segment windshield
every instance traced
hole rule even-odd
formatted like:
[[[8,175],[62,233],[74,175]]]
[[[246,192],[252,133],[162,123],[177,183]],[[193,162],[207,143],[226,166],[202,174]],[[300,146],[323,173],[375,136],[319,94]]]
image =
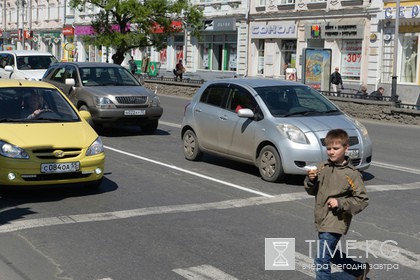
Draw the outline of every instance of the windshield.
[[[17,68],[20,70],[37,70],[42,69],[46,70],[53,63],[57,62],[56,58],[55,57],[51,55],[51,56],[44,55],[42,56],[18,56],[17,59]]]
[[[80,69],[80,74],[83,86],[89,87],[92,86],[140,86],[139,82],[128,70],[123,67],[85,67]]]
[[[264,102],[271,114],[275,117],[302,116],[313,115],[342,114],[336,106],[326,98],[316,91],[308,86],[300,85],[292,86],[289,85],[285,86],[275,86],[255,88],[258,94]]]
[[[0,122],[72,122],[80,120],[77,114],[74,110],[58,91],[54,89],[31,87],[6,87],[0,88]]]

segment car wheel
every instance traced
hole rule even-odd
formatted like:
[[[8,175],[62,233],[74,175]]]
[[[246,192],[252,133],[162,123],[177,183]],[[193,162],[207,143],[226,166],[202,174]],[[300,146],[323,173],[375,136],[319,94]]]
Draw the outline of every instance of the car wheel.
[[[143,132],[147,134],[151,134],[155,132],[157,130],[158,124],[158,120],[154,120],[144,125],[141,125],[141,128]]]
[[[268,145],[263,148],[260,153],[258,160],[258,166],[260,174],[263,180],[270,182],[278,182],[283,180],[285,176],[282,165],[279,153],[277,151],[273,146]]]
[[[194,161],[199,159],[201,157],[202,153],[199,146],[197,137],[195,133],[191,130],[188,130],[184,133],[183,138],[183,145],[185,158],[188,160]]]

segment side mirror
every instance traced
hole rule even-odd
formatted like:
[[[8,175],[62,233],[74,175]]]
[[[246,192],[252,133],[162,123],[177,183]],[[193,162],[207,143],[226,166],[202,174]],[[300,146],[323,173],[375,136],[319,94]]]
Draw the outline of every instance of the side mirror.
[[[250,109],[246,108],[244,109],[239,109],[237,113],[239,117],[246,118],[253,118],[254,116],[254,112]]]
[[[92,117],[89,111],[84,110],[80,110],[82,111],[79,111],[80,116],[88,122],[92,119]]]
[[[6,65],[4,68],[5,71],[8,72],[14,72],[14,70],[12,66],[10,65]]]
[[[65,81],[66,86],[67,85],[74,86],[75,84],[75,79],[73,78],[66,78]]]

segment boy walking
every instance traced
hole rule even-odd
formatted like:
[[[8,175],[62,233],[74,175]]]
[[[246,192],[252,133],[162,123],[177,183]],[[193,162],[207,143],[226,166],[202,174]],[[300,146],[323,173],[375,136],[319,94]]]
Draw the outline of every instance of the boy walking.
[[[345,254],[336,249],[338,243],[342,235],[347,233],[351,222],[352,216],[362,211],[368,204],[368,198],[366,189],[361,174],[349,161],[345,154],[349,146],[349,137],[346,131],[339,129],[333,129],[328,132],[325,139],[325,144],[327,149],[328,161],[320,165],[318,170],[309,170],[304,182],[305,189],[308,194],[315,196],[315,223],[319,239],[315,262],[316,268],[316,280],[331,280],[331,267],[330,263],[342,265],[344,271],[356,277],[357,280],[365,280],[369,269],[369,264],[363,264],[346,257]]]

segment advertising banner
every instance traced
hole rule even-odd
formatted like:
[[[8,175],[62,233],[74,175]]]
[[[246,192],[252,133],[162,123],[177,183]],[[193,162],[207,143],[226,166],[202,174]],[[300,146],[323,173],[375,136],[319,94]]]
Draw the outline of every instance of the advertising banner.
[[[331,72],[331,60],[332,50],[330,49],[305,48],[303,51],[303,63],[304,67],[302,67],[302,82],[313,88],[317,90],[325,91],[329,91],[329,79]]]

